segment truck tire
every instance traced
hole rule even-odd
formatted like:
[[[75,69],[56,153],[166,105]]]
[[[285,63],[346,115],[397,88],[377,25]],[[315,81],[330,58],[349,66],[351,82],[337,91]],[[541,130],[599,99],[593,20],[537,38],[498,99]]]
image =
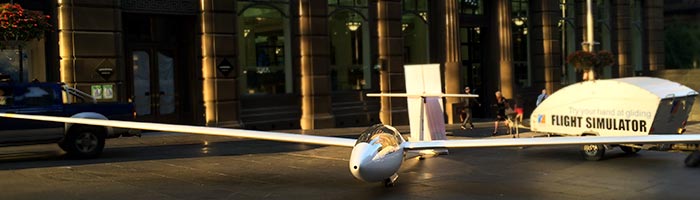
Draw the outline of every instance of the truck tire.
[[[700,163],[700,151],[694,151],[686,157],[685,162],[685,166],[688,167],[697,167]]]
[[[601,160],[604,156],[605,150],[605,146],[600,144],[589,144],[587,145],[583,145],[580,151],[581,155],[587,160],[592,161],[597,161]]]
[[[635,154],[641,150],[640,148],[631,147],[627,146],[619,146],[621,150],[627,154]]]
[[[75,127],[72,127],[63,140],[59,142],[59,146],[71,157],[81,159],[95,158],[99,156],[102,152],[104,148],[106,135],[103,128],[92,126],[79,126]]]

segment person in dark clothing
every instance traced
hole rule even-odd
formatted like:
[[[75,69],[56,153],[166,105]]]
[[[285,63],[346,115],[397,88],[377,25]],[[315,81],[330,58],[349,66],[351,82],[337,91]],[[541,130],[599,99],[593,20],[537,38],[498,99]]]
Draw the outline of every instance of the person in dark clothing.
[[[462,119],[461,127],[459,127],[463,130],[467,130],[466,129],[467,122],[470,126],[470,130],[471,129],[475,128],[472,122],[472,107],[477,106],[481,106],[481,104],[474,98],[463,98],[461,99],[463,106],[461,113]],[[464,90],[465,94],[471,94],[470,92],[470,88],[465,86]]]
[[[508,106],[507,99],[502,95],[500,91],[497,91],[495,94],[496,98],[496,102],[494,106],[496,109],[496,119],[494,123],[494,130],[492,134],[492,135],[496,135],[498,132],[499,121],[504,121],[504,125],[508,126],[508,122],[506,120],[506,113],[505,113]]]

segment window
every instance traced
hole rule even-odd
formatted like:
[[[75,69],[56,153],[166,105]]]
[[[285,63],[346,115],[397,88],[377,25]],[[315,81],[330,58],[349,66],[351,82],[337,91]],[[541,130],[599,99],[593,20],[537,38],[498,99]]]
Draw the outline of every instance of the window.
[[[483,15],[483,1],[481,0],[460,0],[460,14],[477,15]]]
[[[513,47],[513,60],[515,80],[516,85],[520,87],[529,87],[531,83],[530,70],[528,62],[528,26],[527,22],[528,16],[528,0],[516,0],[512,2],[512,25]]]
[[[370,31],[368,26],[366,1],[355,0],[354,4],[346,3],[352,1],[331,1],[329,11],[329,20],[328,24],[330,44],[330,61],[331,65],[329,74],[331,81],[331,91],[342,91],[370,89],[372,86],[372,77],[376,76],[376,71],[370,67],[369,44],[369,33]]]
[[[239,22],[239,57],[239,63],[241,67],[240,86],[240,91],[244,94],[275,94],[292,93],[291,55],[289,53],[289,23],[287,17],[280,8],[269,4],[256,4],[248,2],[239,2],[239,8],[243,9],[238,18]]]
[[[369,0],[329,0],[328,3],[328,4],[332,6],[343,7],[367,7],[367,4]]]
[[[29,86],[21,90],[16,92],[14,101],[15,100],[17,104],[21,104],[25,106],[48,106],[53,105],[56,101],[56,95],[54,93],[52,88],[43,86]]]
[[[429,62],[429,27],[427,15],[428,9],[427,0],[404,0],[403,3],[402,28],[404,39],[404,60],[405,64],[423,64]]]
[[[562,83],[564,84],[577,82],[576,71],[574,67],[569,65],[566,61],[566,56],[570,53],[576,51],[576,47],[578,42],[575,40],[576,32],[576,27],[574,17],[575,15],[574,2],[570,0],[560,0],[561,16],[558,23],[559,32],[559,36],[561,43],[561,48],[562,56],[561,54],[562,77],[563,75]]]
[[[11,80],[21,82],[28,82],[35,79],[42,81],[46,81],[46,68],[45,64],[44,39],[32,40],[23,45],[21,49],[4,49],[0,50],[0,74],[9,75]]]

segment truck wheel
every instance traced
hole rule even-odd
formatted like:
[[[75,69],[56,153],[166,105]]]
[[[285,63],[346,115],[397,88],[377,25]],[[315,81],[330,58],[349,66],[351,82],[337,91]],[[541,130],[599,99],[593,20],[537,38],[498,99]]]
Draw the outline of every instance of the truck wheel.
[[[98,157],[102,153],[105,143],[105,134],[103,129],[98,127],[92,126],[80,126],[78,127],[74,127],[69,131],[65,137],[59,144],[62,149],[68,153],[68,156],[81,159],[94,158]]]
[[[685,162],[686,167],[697,167],[700,163],[700,151],[694,151],[686,157]]]
[[[581,154],[586,160],[595,161],[601,160],[603,157],[605,152],[605,148],[604,145],[598,144],[590,144],[586,145],[583,145],[580,151]]]
[[[641,150],[640,148],[631,147],[627,146],[619,146],[621,150],[627,154],[635,154]]]

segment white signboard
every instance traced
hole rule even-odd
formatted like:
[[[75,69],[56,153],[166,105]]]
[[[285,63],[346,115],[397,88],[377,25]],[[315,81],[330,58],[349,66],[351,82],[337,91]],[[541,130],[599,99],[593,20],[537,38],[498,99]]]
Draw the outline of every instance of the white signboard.
[[[441,97],[426,97],[426,104],[422,104],[422,97],[407,97],[409,115],[411,138],[414,141],[421,141],[442,140],[446,139],[445,134],[445,127],[442,106],[442,101]],[[440,64],[423,64],[421,65],[408,65],[404,66],[406,86],[406,94],[438,94],[442,93],[442,83],[440,73]],[[423,110],[423,131],[425,134],[421,135],[421,110]]]

